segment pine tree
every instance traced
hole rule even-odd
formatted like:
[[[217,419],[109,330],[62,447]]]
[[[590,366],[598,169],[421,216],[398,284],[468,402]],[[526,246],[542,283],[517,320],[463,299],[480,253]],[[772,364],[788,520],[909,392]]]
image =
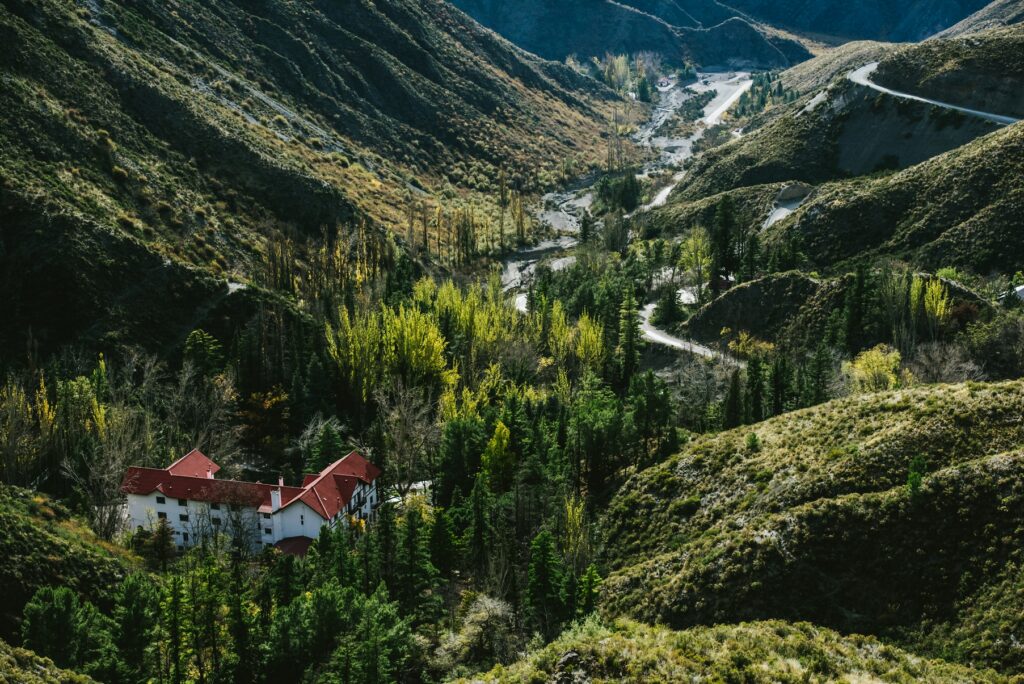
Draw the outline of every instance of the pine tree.
[[[227,596],[229,612],[228,617],[228,624],[233,646],[232,650],[235,662],[233,676],[233,681],[237,684],[244,684],[254,681],[259,670],[258,655],[253,641],[248,617],[246,613],[246,587],[242,574],[242,563],[237,555],[232,559],[229,591]]]
[[[765,417],[764,402],[764,376],[763,363],[760,356],[756,355],[748,361],[746,384],[746,404],[748,412],[748,422],[755,423],[761,421]]]
[[[133,679],[137,681],[143,680],[146,667],[146,652],[150,648],[157,623],[156,617],[159,610],[159,596],[158,591],[145,574],[136,572],[127,576],[117,589],[113,616],[116,624],[116,639],[118,648]]]
[[[434,521],[431,527],[430,540],[430,559],[442,578],[446,579],[450,577],[452,571],[457,565],[457,551],[451,518],[447,511],[441,508],[434,508]]]
[[[478,474],[469,498],[467,502],[470,512],[470,524],[467,533],[466,546],[469,560],[473,568],[477,572],[479,577],[483,577],[487,569],[487,562],[492,541],[491,511],[493,504],[487,484],[482,474]]]
[[[554,538],[549,531],[543,530],[531,541],[528,571],[527,602],[528,614],[534,627],[547,640],[554,637],[560,627],[564,612],[564,599],[562,592],[564,568],[555,548]]]
[[[631,289],[627,288],[626,294],[622,301],[619,314],[619,334],[618,345],[615,351],[615,358],[621,388],[627,388],[631,379],[638,368],[641,337],[636,303]]]
[[[415,624],[422,624],[430,622],[436,617],[440,607],[437,591],[437,570],[431,562],[427,536],[423,528],[423,512],[417,507],[408,507],[404,516],[396,573],[397,595],[403,614],[411,616]]]
[[[739,369],[734,369],[732,373],[729,386],[725,400],[723,410],[723,426],[727,429],[738,427],[742,423],[743,415],[743,395]]]
[[[787,406],[792,392],[792,373],[790,365],[786,357],[782,354],[778,354],[773,361],[771,375],[771,407],[772,415],[779,415],[787,410]]]
[[[173,574],[167,589],[168,593],[161,611],[164,636],[163,642],[166,649],[164,667],[165,679],[171,684],[181,684],[183,680],[182,671],[182,642],[184,634],[182,599],[182,581],[180,575]]]
[[[831,356],[825,342],[820,342],[811,361],[809,372],[809,404],[814,405],[822,403],[828,399],[828,390],[831,368]]]
[[[598,594],[601,582],[601,578],[594,564],[590,564],[580,579],[577,585],[576,612],[576,617],[583,617],[593,612],[596,606]]]

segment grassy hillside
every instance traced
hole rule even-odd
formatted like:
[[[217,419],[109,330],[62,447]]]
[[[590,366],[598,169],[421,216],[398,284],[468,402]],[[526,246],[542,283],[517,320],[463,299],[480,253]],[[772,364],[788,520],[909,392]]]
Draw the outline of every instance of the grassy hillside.
[[[620,619],[607,626],[592,619],[568,631],[551,644],[508,667],[501,667],[464,681],[499,682],[584,681],[607,682],[669,682],[692,681],[737,682],[998,682],[1004,679],[995,673],[922,658],[864,636],[841,636],[835,632],[804,623],[792,624],[774,621],[696,628],[679,632]]]
[[[538,0],[455,0],[455,4],[479,21],[525,49],[550,59],[561,60],[570,55],[586,58],[603,56],[607,52],[630,54],[643,51],[657,52],[674,61],[687,60],[699,65],[755,65],[764,68],[786,66],[806,59],[811,55],[800,43],[750,21],[719,3],[706,2],[676,3],[657,0],[631,0],[625,3],[606,0],[573,0],[555,3]]]
[[[111,334],[146,346],[178,344],[192,327],[231,318],[243,322],[258,292],[228,299],[225,280],[263,284],[271,251],[284,244],[296,254],[288,266],[299,269],[326,243],[377,242],[363,248],[373,255],[391,230],[405,236],[410,204],[420,203],[426,215],[473,206],[480,223],[487,223],[503,168],[513,189],[529,193],[554,180],[570,162],[584,168],[604,155],[603,131],[615,96],[591,80],[519,50],[440,0],[335,3],[141,2],[76,3],[69,0],[0,3],[0,197],[0,280],[5,287],[3,348],[22,351],[30,329],[44,352],[82,336],[90,342]],[[376,226],[356,232],[363,217]],[[428,220],[430,233],[438,233],[437,220]]]
[[[621,489],[605,517],[607,561],[612,570],[603,588],[603,611],[676,626],[771,618],[808,620],[844,631],[880,634],[939,653],[956,652],[958,644],[970,644],[972,663],[997,665],[1008,673],[1024,672],[1024,659],[1006,645],[1024,630],[1019,594],[1006,595],[998,617],[973,623],[970,614],[986,614],[1001,577],[1012,578],[1022,560],[1016,538],[1024,528],[1024,433],[1019,417],[1024,409],[1024,382],[929,387],[849,398],[779,417],[754,426],[698,439],[673,458],[634,477]],[[920,489],[912,493],[906,482],[915,457],[925,474]]]
[[[1024,24],[1005,28],[994,29],[964,37],[933,40],[892,52],[882,59],[873,79],[876,83],[898,90],[971,108],[1024,119]]]
[[[94,680],[86,676],[56,667],[50,659],[40,657],[31,651],[11,646],[4,641],[0,639],[0,681],[12,684],[92,684]]]
[[[1016,124],[894,175],[824,185],[792,216],[768,229],[763,240],[769,245],[777,241],[795,241],[811,265],[828,267],[859,256],[888,254],[903,257],[927,269],[954,265],[984,273],[994,270],[1011,274],[1024,266],[1024,253],[1017,238],[1024,209],[1024,124]]]
[[[1024,3],[1019,0],[996,0],[975,13],[940,33],[939,37],[959,36],[984,30],[1024,22]]]
[[[100,541],[85,524],[72,517],[65,507],[31,491],[0,484],[0,550],[5,560],[0,569],[0,581],[4,588],[3,609],[0,613],[0,639],[10,640],[16,633],[23,606],[41,586],[66,586],[102,606],[110,591],[139,561],[121,547]]]

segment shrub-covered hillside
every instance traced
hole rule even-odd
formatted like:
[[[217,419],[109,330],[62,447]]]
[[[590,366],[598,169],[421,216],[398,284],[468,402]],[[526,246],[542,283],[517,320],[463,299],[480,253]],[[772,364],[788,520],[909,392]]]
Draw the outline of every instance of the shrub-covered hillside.
[[[893,52],[882,59],[872,80],[889,88],[971,108],[1017,118],[1024,118],[1024,92],[1020,89],[1024,79],[1024,26],[1016,25],[961,37],[928,41]]]
[[[103,604],[112,587],[116,586],[137,564],[135,557],[119,546],[99,540],[84,523],[73,517],[65,507],[32,491],[0,484],[0,550],[5,560],[0,567],[0,582],[4,588],[3,609],[0,613],[0,639],[11,640],[17,633],[17,626],[24,605],[41,586],[67,586],[84,597]]]
[[[1004,679],[992,671],[977,670],[936,660],[927,660],[864,636],[842,636],[830,630],[804,623],[792,624],[774,621],[695,628],[679,632],[620,619],[607,626],[591,619],[570,630],[544,648],[507,667],[501,667],[463,681],[482,682],[671,682],[694,681],[734,682],[923,682],[936,683],[999,682]]]
[[[1009,673],[1024,672],[1024,661],[1011,645],[1024,628],[1018,591],[1010,591],[996,602],[1000,582],[1019,585],[1020,535],[1024,529],[1024,421],[1024,383],[945,385],[852,397],[692,442],[678,455],[637,475],[623,486],[605,516],[607,561],[613,570],[602,589],[605,614],[631,616],[676,626],[771,618],[810,621],[844,631],[884,635],[910,645],[926,644],[929,652],[997,666]]]
[[[1024,255],[1018,239],[1024,218],[1024,124],[1016,124],[893,175],[822,185],[794,215],[768,229],[763,237],[766,244],[793,243],[812,266],[829,267],[857,257],[889,255],[904,258],[922,267],[933,269],[953,265],[984,273],[993,270],[1010,273],[1024,266]]]
[[[86,676],[56,667],[50,659],[40,657],[31,651],[25,649],[13,647],[0,639],[0,681],[12,684],[93,684],[94,680]]]

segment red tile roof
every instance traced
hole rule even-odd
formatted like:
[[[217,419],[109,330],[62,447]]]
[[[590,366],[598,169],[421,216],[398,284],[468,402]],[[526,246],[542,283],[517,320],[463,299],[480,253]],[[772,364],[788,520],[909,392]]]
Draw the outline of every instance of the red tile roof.
[[[193,449],[192,451],[170,465],[166,470],[173,475],[196,477],[206,477],[210,474],[214,474],[221,469],[219,466],[197,449]]]
[[[370,483],[382,472],[358,453],[353,452],[333,463],[316,476],[306,476],[303,488],[230,480],[217,480],[207,476],[220,468],[198,451],[194,450],[166,469],[131,467],[126,472],[121,489],[127,493],[146,495],[158,491],[166,497],[256,507],[263,511],[270,511],[272,507],[271,492],[276,489],[281,490],[281,508],[300,500],[325,519],[330,519],[347,505],[359,481]],[[201,476],[192,475],[198,469],[202,472]]]
[[[302,494],[286,503],[282,502],[282,509],[300,500],[327,520],[332,518],[347,505],[358,482],[370,483],[380,475],[381,470],[356,452],[352,452],[326,467],[315,479],[306,483]]]
[[[314,539],[304,536],[284,538],[273,545],[284,553],[297,556],[305,556]]]

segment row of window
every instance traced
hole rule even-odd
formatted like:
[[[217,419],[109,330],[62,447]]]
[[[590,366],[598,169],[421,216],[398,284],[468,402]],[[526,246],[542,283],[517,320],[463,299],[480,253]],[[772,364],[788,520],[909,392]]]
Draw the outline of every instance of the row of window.
[[[162,496],[156,496],[156,504],[166,504],[166,497]],[[188,499],[178,499],[177,502],[180,507],[187,507],[188,503]],[[208,507],[212,510],[220,510],[221,507],[219,503],[210,503]],[[241,508],[236,504],[230,504],[229,509],[233,511],[237,511]]]
[[[179,522],[189,522],[189,514],[179,514]],[[221,518],[214,517],[210,519],[213,526],[220,526],[221,522]],[[157,512],[158,519],[167,519],[167,514],[164,512]]]

